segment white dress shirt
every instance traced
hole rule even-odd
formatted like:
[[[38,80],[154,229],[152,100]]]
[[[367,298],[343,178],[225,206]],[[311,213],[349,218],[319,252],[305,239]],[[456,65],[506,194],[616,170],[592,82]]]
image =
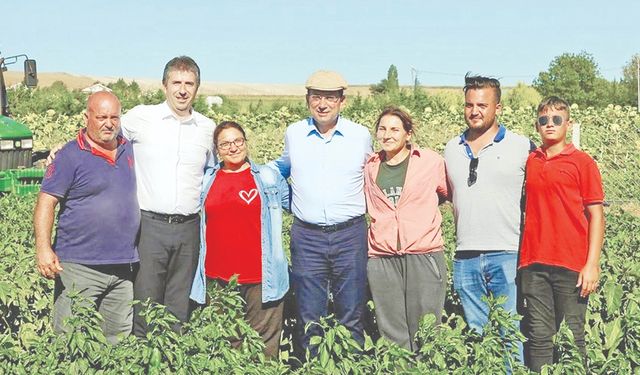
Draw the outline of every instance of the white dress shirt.
[[[122,118],[122,132],[133,144],[137,185],[137,192],[140,208],[143,210],[166,214],[177,214],[188,215],[199,212],[199,201],[205,165],[216,162],[213,150],[213,133],[215,126],[213,121],[194,111],[190,117],[180,121],[165,102],[157,105],[139,105],[128,111]]]

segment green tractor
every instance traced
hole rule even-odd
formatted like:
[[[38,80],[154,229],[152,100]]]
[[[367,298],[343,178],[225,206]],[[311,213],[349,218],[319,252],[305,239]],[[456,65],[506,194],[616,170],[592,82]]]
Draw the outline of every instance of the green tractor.
[[[0,194],[8,193],[25,194],[38,191],[40,183],[44,174],[44,170],[40,168],[33,168],[34,159],[42,157],[42,152],[34,158],[33,150],[33,134],[29,128],[23,124],[19,123],[11,118],[3,72],[7,70],[6,66],[16,63],[19,59],[24,58],[24,85],[30,88],[37,86],[36,60],[29,59],[26,55],[23,54],[4,58],[0,57],[0,179]]]

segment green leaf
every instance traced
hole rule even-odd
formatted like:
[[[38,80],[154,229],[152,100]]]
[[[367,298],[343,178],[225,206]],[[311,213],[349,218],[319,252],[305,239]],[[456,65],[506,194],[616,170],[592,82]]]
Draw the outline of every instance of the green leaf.
[[[605,298],[607,315],[611,316],[615,313],[620,313],[620,309],[622,301],[623,291],[622,285],[610,279],[605,283],[604,290],[604,294]]]
[[[604,330],[605,336],[605,349],[609,351],[610,350],[616,348],[620,342],[622,338],[623,332],[621,328],[621,318],[617,318],[610,322],[605,324]]]
[[[323,368],[327,368],[328,363],[329,359],[329,354],[327,350],[323,348],[321,350],[320,348],[319,358],[321,367]]]
[[[9,304],[9,301],[8,296],[12,295],[11,294],[11,286],[12,285],[7,282],[0,282],[0,304],[5,305]]]

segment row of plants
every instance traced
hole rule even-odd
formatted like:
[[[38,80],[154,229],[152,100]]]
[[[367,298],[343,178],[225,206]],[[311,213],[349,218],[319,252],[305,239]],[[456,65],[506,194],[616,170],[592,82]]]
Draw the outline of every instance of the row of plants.
[[[636,201],[640,195],[640,181],[631,177],[640,175],[640,115],[635,108],[610,105],[602,109],[573,107],[571,115],[580,133],[580,147],[596,159],[603,177],[608,202],[621,202]],[[247,129],[250,146],[251,157],[261,163],[277,158],[282,151],[284,131],[287,125],[307,116],[305,109],[282,107],[268,112],[227,114],[213,110],[205,110],[205,114],[216,121],[231,120],[237,121]],[[441,152],[448,140],[462,132],[465,128],[461,104],[442,109],[406,107],[417,122],[415,143]],[[34,133],[34,149],[47,149],[74,138],[78,130],[85,125],[80,113],[69,115],[49,110],[41,113],[31,113],[15,117],[18,121],[28,125]],[[529,137],[538,145],[540,140],[534,128],[535,110],[532,106],[504,107],[500,119],[509,129]],[[349,106],[343,111],[346,117],[367,126],[373,131],[373,124],[384,105],[396,103],[412,103],[407,98],[396,98],[398,101],[369,99]]]
[[[107,344],[99,328],[102,317],[79,302],[76,317],[70,320],[71,331],[63,335],[52,334],[50,323],[53,283],[39,276],[35,269],[31,218],[35,201],[33,196],[0,196],[0,374],[36,372],[65,373],[262,373],[267,374],[386,373],[504,373],[504,358],[520,335],[513,320],[500,309],[493,310],[490,324],[481,336],[470,331],[464,322],[459,302],[450,284],[442,324],[433,329],[433,317],[425,317],[418,336],[421,346],[416,355],[381,339],[370,321],[365,348],[359,348],[344,328],[329,319],[321,323],[325,336],[314,338],[319,354],[310,358],[296,351],[292,335],[295,317],[288,313],[280,360],[268,360],[261,354],[262,343],[242,318],[242,300],[232,289],[211,292],[211,305],[196,310],[181,336],[170,330],[173,320],[161,306],[149,306],[145,314],[155,329],[144,339],[130,337],[114,347]],[[638,212],[640,153],[640,117],[634,108],[611,106],[602,109],[572,107],[572,118],[581,125],[581,147],[596,158],[603,175],[607,200],[613,203],[607,211],[607,229],[602,264],[602,288],[591,297],[587,319],[587,347],[589,371],[593,373],[630,374],[640,372],[640,254],[640,220]],[[345,109],[344,116],[372,128],[383,105],[404,102],[417,123],[416,143],[442,152],[445,142],[465,129],[461,105],[427,106],[399,97],[393,98],[360,99]],[[204,109],[204,113],[218,122],[233,119],[247,129],[251,157],[258,162],[273,160],[281,154],[285,126],[307,115],[304,108],[281,107],[267,112],[233,113]],[[79,112],[63,113],[50,109],[18,115],[17,120],[32,127],[35,149],[46,149],[72,139],[84,123]],[[556,340],[560,362],[544,372],[561,374],[585,372],[568,330],[563,326]],[[500,120],[512,130],[538,140],[533,124],[535,115],[533,106],[504,107]],[[447,256],[450,270],[454,246],[455,231],[450,207],[442,206]],[[526,369],[516,362],[510,364],[514,373],[527,373]],[[242,337],[240,349],[230,344]],[[500,335],[500,327],[507,327],[505,335]],[[285,228],[285,244],[289,233]]]
[[[169,329],[175,319],[159,305],[150,305],[145,314],[153,329],[144,339],[129,337],[116,346],[109,346],[100,329],[101,316],[92,309],[78,302],[75,316],[69,322],[71,329],[68,334],[57,335],[52,332],[50,322],[53,283],[39,276],[35,268],[31,219],[35,196],[6,195],[0,198],[0,349],[0,374],[46,372],[54,374],[81,373],[204,373],[273,374],[374,373],[441,374],[504,373],[505,359],[514,341],[522,339],[515,321],[500,308],[493,309],[490,323],[481,336],[469,330],[463,320],[460,304],[450,285],[446,301],[444,323],[434,328],[434,316],[425,316],[418,336],[420,351],[415,354],[379,338],[374,325],[369,326],[365,347],[360,349],[344,328],[330,319],[320,322],[325,335],[312,341],[318,346],[318,356],[310,357],[295,352],[291,334],[296,318],[288,313],[280,360],[267,360],[262,354],[262,342],[243,319],[242,300],[232,287],[210,292],[211,303],[206,307],[197,309],[181,335]],[[602,261],[602,287],[590,299],[587,321],[587,345],[589,372],[601,374],[633,374],[640,371],[640,245],[640,218],[616,208],[607,210],[607,229]],[[555,340],[560,362],[542,373],[585,373],[569,331],[564,326]],[[450,207],[443,206],[446,251],[450,270],[454,246],[454,229]],[[528,373],[521,364],[513,361],[510,365],[514,373]],[[231,346],[240,337],[243,344],[238,348]]]

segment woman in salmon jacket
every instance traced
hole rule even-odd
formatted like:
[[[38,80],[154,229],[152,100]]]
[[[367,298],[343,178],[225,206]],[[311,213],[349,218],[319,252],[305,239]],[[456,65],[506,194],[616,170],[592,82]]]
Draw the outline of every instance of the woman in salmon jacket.
[[[435,314],[436,323],[440,323],[447,285],[447,273],[441,229],[442,218],[438,206],[447,197],[447,190],[444,159],[432,150],[413,147],[410,142],[414,129],[411,117],[405,111],[391,106],[381,113],[376,123],[376,137],[382,149],[370,157],[365,166],[365,193],[368,213],[371,219],[368,235],[368,280],[373,298],[378,328],[383,337],[415,352],[418,348],[414,338],[422,316],[428,313]]]
[[[221,161],[218,165],[205,171],[201,201],[200,256],[190,298],[204,305],[207,284],[212,287],[225,286],[235,274],[240,294],[246,302],[245,316],[251,327],[259,333],[265,343],[265,356],[277,358],[283,321],[283,299],[289,287],[288,264],[283,248],[282,237],[282,208],[289,209],[289,187],[279,172],[264,165],[256,165],[248,159],[245,132],[239,124],[227,120],[217,126],[212,137]]]

